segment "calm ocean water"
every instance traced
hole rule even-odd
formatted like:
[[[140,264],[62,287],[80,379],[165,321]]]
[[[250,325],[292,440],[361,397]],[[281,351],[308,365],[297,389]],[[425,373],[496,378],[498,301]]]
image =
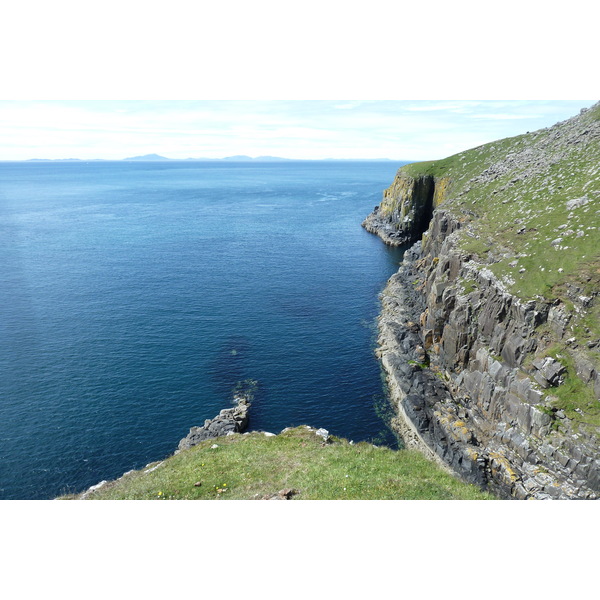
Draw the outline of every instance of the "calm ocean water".
[[[309,424],[350,439],[394,443],[376,409],[382,398],[381,372],[373,353],[379,293],[402,256],[362,229],[359,223],[381,199],[382,190],[391,183],[400,162],[273,162],[269,163],[189,162],[149,163],[0,163],[0,499],[42,499],[82,489],[171,454],[190,428],[231,405],[231,391],[237,382],[251,377],[260,383],[251,412],[250,428],[276,432],[288,426]]]

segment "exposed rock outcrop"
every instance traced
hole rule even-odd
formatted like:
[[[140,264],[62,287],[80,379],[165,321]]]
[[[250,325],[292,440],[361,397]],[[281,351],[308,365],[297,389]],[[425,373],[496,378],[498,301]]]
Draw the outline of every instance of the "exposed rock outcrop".
[[[254,382],[252,382],[234,393],[234,407],[221,410],[219,414],[212,419],[205,420],[204,425],[200,427],[192,427],[188,435],[179,442],[177,452],[190,448],[205,440],[242,432],[246,430],[249,420],[249,411],[253,394]]]
[[[443,199],[448,180],[444,178],[437,179],[428,175],[413,177],[406,175],[399,175],[390,187],[384,191],[383,202],[363,221],[362,225],[367,231],[379,235],[386,244],[394,246],[405,245],[416,241],[427,228],[434,209]]]
[[[577,423],[557,407],[553,395],[568,378],[578,377],[599,399],[600,377],[593,338],[583,343],[572,323],[577,317],[589,315],[599,295],[597,291],[586,293],[575,283],[567,285],[565,300],[540,297],[525,300],[510,290],[506,279],[498,278],[489,266],[505,248],[492,248],[486,261],[460,244],[466,235],[480,238],[476,211],[466,215],[459,200],[477,184],[474,177],[467,186],[455,187],[444,203],[434,209],[423,238],[408,251],[398,272],[390,279],[381,297],[382,309],[379,321],[378,353],[386,374],[390,396],[398,410],[396,425],[407,446],[416,447],[450,467],[462,477],[507,499],[590,498],[600,497],[600,439],[597,425],[587,426],[584,416]],[[503,201],[502,189],[488,187],[498,173],[510,175],[517,167],[529,177],[544,177],[553,156],[568,155],[568,143],[598,143],[600,127],[594,124],[588,128],[576,120],[542,138],[543,144],[539,147],[532,143],[517,161],[514,153],[486,168],[480,177],[488,194],[498,193],[498,203]],[[381,205],[368,219],[368,229],[380,235],[388,244],[397,231],[404,241],[422,233],[420,224],[412,233],[404,228],[405,223],[418,223],[401,207],[414,205],[414,199],[424,197],[401,171]],[[580,205],[598,207],[600,196],[596,179],[586,188],[594,191],[593,200]],[[551,351],[553,347],[568,348],[573,367],[567,370],[567,355]],[[400,190],[401,197],[390,197],[391,189]],[[449,187],[447,179],[443,185],[445,196]],[[432,177],[434,190],[440,180]]]
[[[541,388],[557,382],[565,367],[553,359],[538,361],[528,373],[520,367],[527,353],[533,352],[536,346],[535,325],[548,312],[529,305],[523,305],[482,276],[482,287],[468,295],[462,295],[458,281],[468,267],[459,263],[455,276],[440,287],[435,272],[423,279],[426,260],[414,251],[407,254],[399,272],[391,278],[382,296],[378,353],[386,372],[390,394],[400,413],[396,425],[406,444],[438,457],[464,478],[503,497],[530,498],[595,498],[600,492],[600,448],[596,437],[573,432],[565,418],[546,406]],[[563,432],[555,431],[554,426],[560,420]],[[545,386],[537,384],[541,377]]]
[[[188,435],[179,442],[178,447],[174,454],[193,447],[203,441],[245,431],[249,422],[249,409],[258,383],[252,379],[239,383],[233,394],[234,407],[221,410],[215,418],[205,420],[204,425],[200,427],[192,427]],[[97,490],[110,484],[106,479],[92,486],[76,497],[81,500],[88,499]],[[144,469],[144,473],[149,473],[164,465],[164,460],[147,464]],[[121,476],[117,481],[135,471],[128,471]]]

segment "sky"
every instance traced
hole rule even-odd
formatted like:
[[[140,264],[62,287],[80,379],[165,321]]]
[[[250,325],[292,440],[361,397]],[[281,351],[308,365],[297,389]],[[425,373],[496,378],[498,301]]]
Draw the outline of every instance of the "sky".
[[[199,158],[220,158],[240,154],[254,157],[266,155],[297,159],[354,159],[429,160],[438,159],[495,140],[543,128],[575,115],[583,108],[594,104],[593,100],[535,101],[361,100],[252,100],[114,101],[72,100],[26,101],[0,101],[0,160],[55,159],[73,158],[88,159],[117,159],[154,153],[174,159]]]

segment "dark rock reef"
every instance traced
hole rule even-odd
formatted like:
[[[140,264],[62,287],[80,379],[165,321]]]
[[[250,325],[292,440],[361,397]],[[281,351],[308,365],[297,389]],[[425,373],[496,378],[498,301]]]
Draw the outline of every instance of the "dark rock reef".
[[[247,382],[236,391],[235,390],[233,399],[234,407],[221,410],[219,414],[212,419],[205,420],[204,425],[199,427],[192,427],[188,435],[179,442],[177,451],[185,450],[194,446],[203,441],[231,434],[244,432],[248,426],[249,420],[249,411],[255,386],[255,382]]]

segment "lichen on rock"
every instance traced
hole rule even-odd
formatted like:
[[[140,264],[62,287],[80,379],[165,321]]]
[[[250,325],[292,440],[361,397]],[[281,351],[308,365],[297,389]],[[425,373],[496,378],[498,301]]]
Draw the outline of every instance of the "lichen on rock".
[[[506,498],[597,498],[600,494],[600,370],[597,275],[600,271],[599,247],[572,234],[569,248],[561,245],[560,261],[571,260],[572,269],[552,270],[554,257],[538,256],[547,266],[530,274],[521,261],[536,258],[524,251],[540,232],[526,223],[537,214],[539,194],[544,193],[544,219],[563,237],[575,230],[573,213],[586,210],[592,232],[600,215],[600,178],[597,159],[600,154],[600,104],[589,111],[552,128],[474,149],[446,161],[403,166],[381,203],[362,225],[389,243],[420,240],[406,252],[403,263],[382,294],[377,353],[386,375],[391,398],[398,408],[397,427],[408,444],[438,458],[467,480]],[[510,232],[496,206],[516,205],[521,215]],[[565,202],[562,185],[547,186],[558,174],[573,189],[585,189],[585,193]],[[520,289],[527,276],[538,287],[549,281],[547,295],[529,295]]]
[[[437,179],[428,175],[413,177],[406,175],[401,170],[390,187],[384,191],[383,200],[363,222],[362,226],[368,231],[379,235],[387,245],[400,246],[417,241],[427,228],[434,208],[442,202],[448,182],[446,178]]]

